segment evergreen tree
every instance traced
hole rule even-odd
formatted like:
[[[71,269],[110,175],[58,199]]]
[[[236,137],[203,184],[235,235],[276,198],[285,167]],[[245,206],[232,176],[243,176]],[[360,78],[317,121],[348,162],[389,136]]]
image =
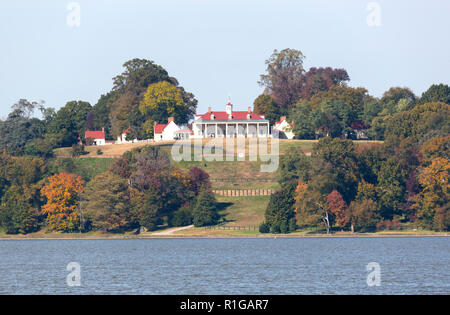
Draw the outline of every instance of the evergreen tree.
[[[214,195],[210,190],[204,190],[200,192],[198,198],[197,203],[194,209],[193,214],[193,220],[194,226],[199,227],[204,226],[208,226],[217,224],[219,217],[217,211],[217,203],[216,199]]]

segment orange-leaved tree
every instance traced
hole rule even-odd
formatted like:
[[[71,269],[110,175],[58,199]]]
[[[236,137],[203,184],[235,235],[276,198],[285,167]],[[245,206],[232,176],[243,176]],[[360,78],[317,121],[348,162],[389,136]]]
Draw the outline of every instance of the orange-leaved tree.
[[[79,227],[80,218],[78,208],[80,195],[83,191],[84,181],[78,175],[61,172],[50,177],[47,184],[41,189],[41,194],[46,197],[47,202],[42,208],[42,212],[46,217],[46,223],[50,230],[65,232],[69,232],[76,231]]]
[[[343,228],[346,226],[347,222],[348,221],[346,216],[347,206],[342,196],[337,190],[333,190],[327,197],[328,206],[329,206],[331,213],[335,216],[336,220],[336,224],[337,223],[339,227]]]

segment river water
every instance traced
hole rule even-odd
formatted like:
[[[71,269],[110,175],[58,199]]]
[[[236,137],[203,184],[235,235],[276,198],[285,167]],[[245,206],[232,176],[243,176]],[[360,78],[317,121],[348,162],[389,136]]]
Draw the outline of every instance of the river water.
[[[121,240],[18,240],[0,241],[0,294],[231,294],[437,294],[450,294],[450,238],[442,237],[424,238],[354,238],[224,239],[143,239]],[[367,269],[369,263],[374,263]]]

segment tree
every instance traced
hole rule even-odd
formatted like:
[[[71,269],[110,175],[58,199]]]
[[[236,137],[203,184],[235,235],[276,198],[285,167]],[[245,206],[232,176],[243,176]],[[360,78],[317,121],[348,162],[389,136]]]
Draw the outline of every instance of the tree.
[[[425,141],[434,136],[442,134],[443,135],[447,135],[450,129],[448,117],[450,116],[450,105],[442,102],[436,102],[432,103],[426,103],[422,105],[418,105],[409,110],[394,114],[386,123],[385,139],[392,137],[397,138],[397,142],[399,142],[403,139],[410,138],[417,142],[420,141]]]
[[[88,219],[94,229],[99,229],[108,232],[121,232],[133,227],[136,220],[130,205],[130,199],[127,180],[107,171],[98,175],[87,184],[83,198],[82,207],[84,214]]]
[[[46,203],[42,208],[42,214],[46,215],[46,219],[47,225],[50,230],[64,232],[72,232],[78,230],[80,225],[80,217],[78,208],[80,196],[84,189],[84,182],[80,176],[63,172],[63,173],[56,174],[48,178],[48,183],[41,189],[41,193],[46,199]]]
[[[417,215],[418,219],[422,226],[431,229],[447,229],[450,227],[444,223],[446,216],[448,219],[448,208],[450,189],[449,179],[450,177],[450,164],[448,159],[439,157],[432,160],[429,166],[421,169],[418,177],[420,185],[422,189],[418,196],[416,205]]]
[[[327,196],[327,200],[330,211],[332,215],[336,218],[336,222],[339,227],[344,228],[347,224],[347,216],[346,218],[347,205],[343,199],[341,194],[336,190],[334,190]]]
[[[308,70],[304,75],[304,83],[301,90],[301,98],[307,100],[308,100],[314,95],[322,91],[326,91],[335,85],[340,85],[347,81],[351,80],[350,79],[346,70],[344,69],[334,69],[330,67],[322,68],[317,68],[313,67]]]
[[[265,222],[271,227],[271,231],[275,233],[281,232],[280,228],[282,224],[283,225],[289,226],[290,220],[295,220],[294,203],[295,185],[287,185],[284,189],[277,191],[269,197],[270,199],[265,212]]]
[[[181,93],[184,105],[183,107],[184,113],[181,113],[181,107],[177,112],[176,119],[183,118],[180,120],[183,124],[193,117],[197,105],[197,101],[192,93],[186,92],[183,87],[179,86],[178,81],[174,78],[169,76],[166,70],[162,67],[149,60],[135,58],[124,63],[124,71],[119,75],[113,78],[114,83],[113,88],[106,102],[106,107],[109,112],[111,124],[111,133],[116,136],[121,134],[124,130],[131,126],[140,127],[146,120],[139,109],[140,105],[149,86],[155,83],[163,81],[170,83],[178,89]],[[167,117],[156,117],[159,119],[167,119]]]
[[[84,134],[87,115],[92,110],[92,106],[88,102],[80,101],[69,101],[65,106],[58,110],[56,115],[51,122],[49,126],[49,132],[59,136],[60,142],[58,145],[65,146],[70,146],[77,143],[79,138],[84,138]]]
[[[18,103],[15,103],[12,107],[12,111],[8,116],[6,120],[0,124],[0,149],[4,150],[8,153],[17,156],[24,155],[26,146],[31,142],[44,137],[47,128],[44,121],[42,121],[36,118],[31,118],[31,115],[36,107],[40,104],[35,102],[30,102],[22,98]]]
[[[217,211],[217,202],[214,195],[211,191],[204,189],[200,193],[196,204],[193,211],[193,222],[195,227],[209,226],[217,224],[219,217]]]
[[[190,189],[189,177],[179,170],[171,166],[169,157],[166,152],[155,146],[144,146],[133,150],[124,154],[124,156],[131,166],[128,171],[124,166],[124,173],[131,172],[130,180],[133,205],[138,216],[140,225],[145,227],[149,230],[154,230],[158,225],[162,223],[165,217],[170,218],[174,212],[187,203],[193,198],[193,193]]]
[[[313,112],[309,103],[305,101],[300,101],[292,108],[289,117],[294,122],[294,126],[293,130],[296,139],[316,139],[316,132],[319,124],[315,123],[316,122],[313,118],[315,113]]]
[[[41,103],[35,102],[29,102],[28,100],[24,99],[20,99],[19,101],[12,106],[13,112],[15,112],[21,116],[28,119],[30,118],[36,108],[43,107],[44,101],[39,102]]]
[[[153,139],[154,137],[154,121],[151,119],[149,119],[145,121],[142,126],[142,134],[143,138],[148,139]]]
[[[311,166],[310,159],[306,156],[301,148],[292,148],[287,154],[281,157],[280,166],[280,170],[279,181],[281,186],[284,187],[292,184],[296,186],[299,180],[306,182],[309,180],[309,171]]]
[[[34,189],[37,186],[31,187],[12,185],[6,192],[1,201],[0,210],[0,225],[5,228],[6,233],[11,234],[19,234],[17,233],[25,234],[37,231],[40,225],[40,212],[38,206],[39,197],[36,193]]]
[[[375,202],[371,200],[364,200],[360,201],[352,201],[348,209],[348,217],[352,227],[352,231],[363,232],[371,232],[375,231],[377,222],[381,219],[380,218],[377,212],[377,206]]]
[[[329,181],[331,174],[334,174],[335,178],[333,186],[340,192],[347,203],[353,200],[354,196],[356,195],[359,178],[358,162],[355,144],[351,140],[346,140],[327,138],[322,138],[318,143],[314,144],[312,154],[313,159],[320,159],[327,163],[330,165],[328,175],[324,175]],[[317,167],[317,174],[322,173],[321,167]],[[326,194],[330,193],[332,189],[326,192]],[[315,176],[311,176],[313,179]]]
[[[189,113],[189,109],[185,107],[185,104],[182,95],[182,91],[170,83],[165,81],[161,81],[150,85],[146,91],[139,107],[140,112],[146,117],[154,121],[162,122],[167,120],[170,116],[174,117],[177,123],[187,123],[192,113]]]
[[[421,147],[421,153],[424,158],[423,162],[428,163],[435,158],[440,157],[450,159],[450,136],[448,135],[446,136],[437,136],[432,138],[424,143]]]
[[[415,94],[408,88],[395,87],[391,87],[388,91],[385,92],[380,100],[381,106],[385,109],[387,109],[390,113],[394,113],[402,110],[406,110],[411,108],[416,104],[417,98]],[[402,104],[403,101],[404,106],[398,106]]]
[[[169,225],[172,226],[187,226],[192,224],[193,215],[192,214],[193,210],[191,204],[182,207],[174,212],[172,216],[170,216]]]
[[[450,105],[450,86],[442,84],[437,85],[433,84],[428,90],[423,93],[418,103],[423,104],[433,102],[442,102]]]
[[[92,110],[87,113],[85,124],[85,130],[95,130],[95,114],[94,110]]]
[[[309,102],[312,108],[320,108],[322,103],[325,101],[340,101],[344,103],[349,109],[350,114],[348,119],[350,123],[355,121],[361,117],[366,103],[373,100],[373,97],[370,96],[365,88],[354,88],[340,85],[336,85],[325,91],[322,91],[312,96]]]
[[[303,63],[305,57],[301,51],[293,49],[284,49],[279,52],[276,48],[268,60],[265,62],[267,66],[266,73],[260,76],[259,84],[265,87],[266,93],[270,95],[274,98],[275,102],[279,104],[281,108],[286,109],[297,102],[300,96],[304,70]]]
[[[28,233],[36,231],[39,229],[41,222],[40,210],[41,202],[40,190],[42,186],[42,179],[47,171],[44,160],[34,157],[12,157],[4,153],[0,158],[0,224],[5,228],[7,233]]]
[[[109,114],[110,116],[110,109],[109,104],[113,101],[115,96],[114,92],[110,92],[106,94],[102,94],[97,102],[93,107],[92,110],[94,114],[94,127],[90,130],[100,130],[104,127],[106,139],[111,140],[113,139],[111,128],[112,128],[110,119]]]
[[[211,189],[211,183],[209,179],[209,174],[203,170],[197,167],[194,167],[189,170],[188,177],[189,177],[190,183],[191,188],[196,196],[199,194],[202,189]]]
[[[254,104],[254,112],[258,114],[266,116],[265,117],[265,119],[269,120],[270,124],[270,125],[274,125],[279,120],[281,116],[281,110],[279,106],[270,95],[262,94],[255,99]]]
[[[122,156],[114,162],[109,171],[123,178],[128,179],[131,175],[131,170],[129,161],[123,156]]]

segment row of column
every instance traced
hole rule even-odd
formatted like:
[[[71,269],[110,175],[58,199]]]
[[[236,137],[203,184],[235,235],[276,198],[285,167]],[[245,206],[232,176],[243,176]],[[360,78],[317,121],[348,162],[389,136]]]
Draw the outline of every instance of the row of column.
[[[252,136],[263,137],[267,137],[269,134],[269,123],[259,124],[261,123],[245,123],[247,124],[237,123],[233,124],[225,123],[225,137],[245,136],[248,137],[249,135],[249,127],[252,127],[256,125],[256,132],[251,134]],[[204,137],[209,137],[208,127],[213,125],[215,129],[214,134],[215,137],[220,137],[218,136],[224,137],[224,135],[222,132],[219,136],[218,132],[219,128],[218,125],[224,125],[217,123],[215,124],[202,124],[202,131]],[[245,133],[239,133],[239,125],[246,125]],[[265,133],[261,134],[260,125],[266,127]],[[229,126],[234,126],[234,132],[231,134],[229,134]]]

